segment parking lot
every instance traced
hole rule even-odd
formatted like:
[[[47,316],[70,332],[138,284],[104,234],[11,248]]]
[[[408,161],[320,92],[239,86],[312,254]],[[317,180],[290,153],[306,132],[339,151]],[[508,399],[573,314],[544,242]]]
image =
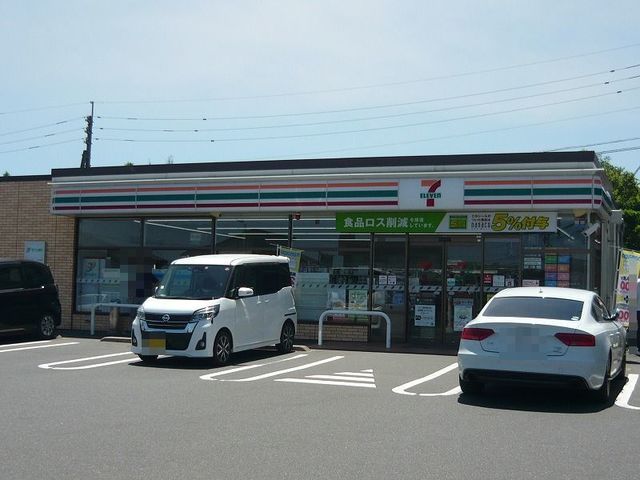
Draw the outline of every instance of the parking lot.
[[[284,356],[269,348],[236,354],[229,366],[218,368],[205,361],[166,357],[149,366],[130,353],[128,344],[62,336],[52,341],[0,342],[0,358],[2,415],[0,449],[5,478],[325,478],[559,478],[630,477],[635,474],[636,453],[640,440],[640,389],[637,385],[640,357],[629,354],[627,382],[616,384],[617,403],[604,408],[576,392],[492,387],[482,396],[460,395],[455,356],[300,349]]]

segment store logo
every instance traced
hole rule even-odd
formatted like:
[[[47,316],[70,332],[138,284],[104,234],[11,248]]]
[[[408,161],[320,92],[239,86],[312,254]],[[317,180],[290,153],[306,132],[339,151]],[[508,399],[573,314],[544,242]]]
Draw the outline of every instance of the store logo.
[[[438,180],[421,180],[421,187],[426,188],[428,191],[420,193],[420,198],[426,200],[426,207],[435,207],[435,199],[440,199],[442,194],[436,191],[442,186],[442,182],[439,178]]]

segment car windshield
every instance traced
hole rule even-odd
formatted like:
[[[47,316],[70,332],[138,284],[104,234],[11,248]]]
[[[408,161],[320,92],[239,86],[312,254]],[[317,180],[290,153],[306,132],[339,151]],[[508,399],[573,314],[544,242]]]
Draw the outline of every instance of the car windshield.
[[[583,301],[569,299],[544,297],[502,297],[492,299],[483,313],[484,317],[519,317],[563,320],[578,321],[581,317],[583,306]]]
[[[218,298],[224,296],[226,286],[230,271],[230,267],[222,265],[182,265],[171,265],[162,280],[155,294],[156,298],[173,298],[199,300],[204,299]]]

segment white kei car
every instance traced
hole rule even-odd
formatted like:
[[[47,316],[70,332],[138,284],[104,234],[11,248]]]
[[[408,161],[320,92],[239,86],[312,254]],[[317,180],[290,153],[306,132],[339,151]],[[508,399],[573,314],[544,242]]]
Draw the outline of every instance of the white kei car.
[[[617,377],[624,378],[626,371],[626,329],[617,319],[618,314],[610,315],[602,300],[593,292],[577,289],[553,287],[519,287],[505,289],[495,295],[485,306],[476,318],[467,324],[462,333],[458,354],[459,382],[463,393],[480,393],[487,382],[506,382],[576,387],[590,390],[597,400],[609,403],[611,399],[611,380]]]

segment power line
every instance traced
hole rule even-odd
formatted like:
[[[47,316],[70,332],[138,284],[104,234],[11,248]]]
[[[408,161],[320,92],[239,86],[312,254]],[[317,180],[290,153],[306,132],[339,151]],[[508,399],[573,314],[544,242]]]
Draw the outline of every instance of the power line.
[[[5,142],[1,142],[0,145],[5,145],[19,143],[51,137],[68,133],[77,132],[78,130],[77,128],[58,132],[51,133],[39,136],[22,139]]]
[[[315,155],[325,155],[331,153],[337,153],[353,151],[367,150],[390,147],[395,147],[441,140],[446,140],[490,133],[496,133],[520,129],[570,121],[632,111],[640,109],[640,106],[633,107],[577,116],[567,117],[559,119],[518,125],[507,127],[453,134],[435,137],[429,137],[416,140],[378,144],[360,146],[309,152],[299,152],[292,154],[280,154],[263,157],[259,157],[251,159],[243,158],[243,160],[260,160],[292,158],[308,158]]]
[[[108,120],[147,121],[224,121],[233,120],[266,119],[282,117],[295,117],[299,116],[344,113],[388,108],[392,108],[444,101],[456,100],[478,96],[487,95],[548,85],[581,79],[633,69],[640,67],[640,63],[619,68],[604,70],[592,73],[541,82],[526,84],[517,86],[445,97],[439,97],[408,102],[375,105],[369,106],[306,112],[287,113],[264,115],[234,116],[227,116],[223,117],[207,115],[202,115],[198,117],[181,118],[130,116],[121,117],[117,116],[97,116],[97,118]],[[627,78],[602,82],[605,84],[628,79],[638,78],[638,76],[627,77]]]
[[[248,141],[265,140],[276,140],[298,138],[306,138],[335,135],[361,133],[402,128],[407,128],[444,123],[462,120],[474,119],[503,114],[512,113],[546,107],[553,106],[619,94],[624,91],[619,90],[618,91],[555,102],[494,112],[422,122],[408,123],[396,125],[358,129],[302,134],[258,137],[246,137],[190,140],[186,139],[176,140],[150,140],[111,138],[97,138],[94,140],[103,141],[138,142],[147,143],[186,143],[190,142],[199,143]],[[640,89],[640,87],[633,87],[624,92]]]
[[[612,144],[617,143],[622,143],[630,141],[640,140],[640,137],[633,137],[631,138],[614,140],[589,144],[577,145],[559,148],[544,150],[550,152],[567,150],[571,150],[581,148],[586,148],[595,146]]]
[[[37,107],[25,109],[10,111],[0,112],[0,115],[5,115],[23,113],[53,109],[65,108],[69,107],[83,105],[85,105],[89,102],[79,102],[75,103],[51,106]]]
[[[600,151],[597,153],[603,154],[616,153],[635,150],[640,150],[640,146],[632,146],[634,147],[629,147],[625,148],[610,150]]]
[[[0,132],[0,136],[6,136],[24,132],[36,130],[64,124],[73,122],[79,120],[83,120],[83,116],[70,119],[64,120],[53,123],[38,126],[24,129],[1,133]]]
[[[602,50],[538,61],[493,68],[453,74],[442,75],[418,79],[400,81],[329,89],[313,90],[294,92],[289,92],[248,96],[220,97],[197,99],[150,100],[144,101],[101,101],[95,103],[106,104],[139,104],[162,103],[190,103],[216,101],[224,101],[245,100],[319,94],[352,91],[385,87],[406,85],[425,82],[491,73],[551,63],[597,55],[640,46],[640,43],[631,44]]]
[[[25,151],[35,149],[48,147],[75,142],[83,141],[83,139],[74,139],[52,143],[46,144],[37,145],[11,150],[0,151],[0,154],[12,153]]]
[[[238,131],[301,127],[340,124],[354,122],[387,119],[418,115],[491,105],[519,100],[528,99],[575,91],[583,89],[609,85],[616,82],[640,78],[640,75],[624,78],[601,83],[595,83],[581,86],[522,96],[511,97],[503,99],[477,103],[434,109],[375,116],[359,117],[346,119],[299,123],[295,123],[259,126],[219,128],[175,129],[124,128],[110,127],[98,127],[99,130],[108,131],[145,132],[187,133]]]

